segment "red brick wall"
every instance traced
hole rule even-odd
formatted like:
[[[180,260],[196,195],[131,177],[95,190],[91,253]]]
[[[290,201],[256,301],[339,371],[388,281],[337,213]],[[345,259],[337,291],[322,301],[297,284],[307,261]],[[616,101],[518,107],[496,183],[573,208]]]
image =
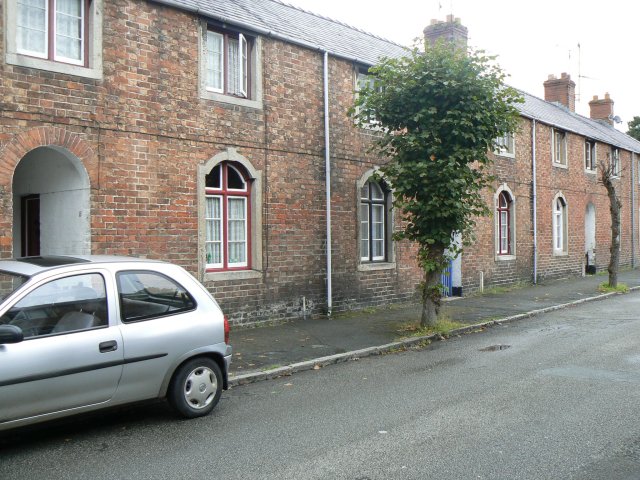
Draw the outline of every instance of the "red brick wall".
[[[91,177],[92,245],[93,253],[139,255],[170,260],[198,275],[198,223],[197,166],[232,146],[261,173],[263,231],[254,237],[262,243],[263,269],[259,278],[205,282],[233,320],[241,323],[290,318],[302,314],[303,296],[309,313],[316,314],[326,311],[326,248],[325,241],[323,57],[320,53],[270,39],[262,38],[263,109],[253,109],[201,99],[198,92],[198,19],[191,14],[143,2],[117,1],[104,3],[104,80],[92,80],[2,64],[1,90],[3,100],[0,130],[2,204],[2,256],[11,256],[11,174],[16,163],[34,146],[51,145],[65,146],[82,160]],[[358,271],[356,181],[377,163],[365,153],[371,135],[357,130],[345,114],[353,99],[353,64],[331,58],[332,137],[333,293],[334,311],[405,300],[413,296],[418,278],[414,263],[414,251],[399,244],[395,269],[370,272]],[[59,132],[39,142],[27,141],[35,132]],[[75,142],[91,154],[79,152]]]
[[[201,99],[198,90],[198,18],[191,14],[145,2],[118,0],[104,2],[104,79],[95,80],[0,64],[0,256],[12,256],[12,172],[22,157],[36,146],[57,145],[75,154],[86,167],[91,183],[91,236],[93,253],[138,255],[174,261],[202,278],[198,263],[199,228],[197,186],[198,166],[232,146],[262,175],[262,231],[254,237],[262,248],[262,269],[256,278],[205,281],[232,320],[239,323],[286,319],[302,315],[303,301],[312,315],[326,311],[325,182],[323,87],[323,54],[268,38],[262,38],[263,110]],[[416,247],[405,242],[395,244],[395,263],[382,270],[359,269],[356,182],[368,171],[384,162],[366,151],[375,133],[356,128],[346,114],[353,101],[354,64],[330,57],[333,310],[338,311],[413,299],[421,276],[415,264]],[[570,134],[570,167],[565,172],[551,166],[549,127],[538,124],[538,238],[540,278],[581,274],[584,251],[584,225],[582,219],[587,199],[592,199],[597,211],[598,267],[603,269],[608,259],[607,242],[608,208],[602,187],[582,170],[582,138]],[[517,254],[515,260],[495,261],[493,217],[478,220],[477,241],[463,256],[463,282],[465,293],[478,288],[478,271],[485,274],[485,285],[498,285],[531,280],[533,260],[531,166],[531,121],[524,120],[516,141],[516,159],[497,158],[495,169],[499,184],[506,183],[515,196],[517,212]],[[560,188],[569,202],[570,236],[569,254],[564,258],[551,255],[551,200]],[[630,263],[630,221],[628,172],[622,179],[623,215],[623,262]],[[629,152],[621,152],[623,165],[629,165]],[[493,202],[493,192],[486,192],[487,201]]]

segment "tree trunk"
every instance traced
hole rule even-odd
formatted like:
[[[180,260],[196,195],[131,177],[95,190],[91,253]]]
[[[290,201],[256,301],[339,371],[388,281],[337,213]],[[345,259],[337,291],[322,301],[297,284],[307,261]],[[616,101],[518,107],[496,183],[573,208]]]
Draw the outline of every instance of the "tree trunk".
[[[440,304],[441,293],[439,288],[441,272],[432,270],[425,272],[425,279],[422,291],[422,312],[420,325],[423,328],[435,325],[438,319]]]
[[[608,195],[610,203],[611,229],[610,259],[608,267],[609,279],[609,287],[613,288],[617,288],[618,280],[618,274],[620,251],[620,212],[622,205],[616,193],[612,178],[614,174],[611,167],[601,164],[602,172],[602,180]]]

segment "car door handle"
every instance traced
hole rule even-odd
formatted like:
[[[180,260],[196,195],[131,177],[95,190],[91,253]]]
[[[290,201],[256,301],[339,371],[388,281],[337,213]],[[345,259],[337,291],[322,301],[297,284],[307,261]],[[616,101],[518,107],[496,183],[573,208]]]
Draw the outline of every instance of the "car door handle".
[[[117,341],[113,340],[109,341],[107,341],[99,343],[99,351],[102,353],[116,351],[118,347],[117,346]]]

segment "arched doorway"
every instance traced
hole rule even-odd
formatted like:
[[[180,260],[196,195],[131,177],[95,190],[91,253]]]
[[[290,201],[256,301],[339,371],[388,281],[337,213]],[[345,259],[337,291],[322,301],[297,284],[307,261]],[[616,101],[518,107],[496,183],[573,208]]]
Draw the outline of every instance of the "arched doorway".
[[[585,212],[585,272],[589,274],[595,274],[596,270],[596,261],[595,257],[596,245],[596,214],[594,205],[592,203],[588,203]]]
[[[24,155],[17,164],[13,177],[13,251],[15,256],[78,254],[91,254],[90,227],[90,181],[86,170],[79,158],[63,147],[45,146],[33,149]]]

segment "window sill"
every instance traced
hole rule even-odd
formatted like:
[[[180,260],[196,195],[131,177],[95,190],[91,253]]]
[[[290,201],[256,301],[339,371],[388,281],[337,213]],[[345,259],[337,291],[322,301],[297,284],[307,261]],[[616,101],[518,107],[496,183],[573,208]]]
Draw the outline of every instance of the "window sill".
[[[597,174],[597,170],[595,169],[585,169],[585,172],[586,174],[595,175]]]
[[[516,260],[516,255],[503,255],[497,254],[496,257],[496,261],[512,261]]]
[[[391,270],[396,270],[396,262],[379,262],[377,263],[362,263],[358,265],[358,271],[370,271]]]
[[[82,66],[58,62],[46,59],[42,59],[9,52],[6,55],[6,63],[13,65],[64,74],[99,80],[103,79],[102,65],[94,68],[89,68]]]
[[[568,252],[566,251],[562,251],[554,250],[553,255],[557,257],[564,257],[568,256]]]
[[[494,150],[494,154],[499,157],[509,158],[511,159],[515,159],[515,153],[511,153],[503,152],[504,153],[496,152]]]
[[[555,162],[552,162],[553,167],[564,169],[568,169],[568,165],[567,164],[563,164]]]
[[[201,92],[201,96],[203,99],[240,106],[256,109],[263,110],[263,104],[261,100],[253,100],[245,98],[237,97],[220,93],[219,93],[206,90]]]
[[[214,281],[237,280],[242,280],[262,278],[263,275],[262,272],[254,270],[240,270],[236,271],[230,271],[208,272],[204,272],[204,281]]]

